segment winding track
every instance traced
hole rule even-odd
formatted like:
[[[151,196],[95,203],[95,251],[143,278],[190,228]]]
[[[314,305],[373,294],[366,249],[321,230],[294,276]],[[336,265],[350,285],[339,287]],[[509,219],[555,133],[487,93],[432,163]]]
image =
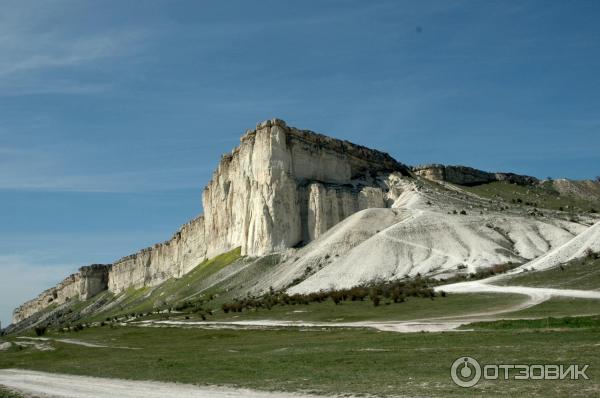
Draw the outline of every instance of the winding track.
[[[553,297],[562,297],[600,299],[600,291],[594,291],[567,289],[541,288],[518,286],[499,286],[486,283],[487,279],[482,281],[463,282],[436,287],[435,290],[456,293],[504,293],[525,295],[527,299],[511,307],[482,312],[459,315],[399,321],[328,322],[287,321],[277,320],[269,320],[229,321],[225,322],[169,320],[163,321],[144,321],[134,323],[140,326],[153,327],[193,327],[211,329],[254,329],[280,327],[318,328],[373,328],[378,330],[405,333],[425,331],[433,332],[454,331],[461,326],[473,322],[494,320],[498,319],[497,315],[515,312],[526,309],[539,304]]]
[[[198,386],[186,384],[149,381],[139,381],[58,374],[17,369],[0,369],[0,385],[28,394],[43,397],[78,398],[166,398],[236,398],[240,397],[251,398],[307,398],[316,396],[277,392],[267,392],[245,389],[240,389],[215,386]]]

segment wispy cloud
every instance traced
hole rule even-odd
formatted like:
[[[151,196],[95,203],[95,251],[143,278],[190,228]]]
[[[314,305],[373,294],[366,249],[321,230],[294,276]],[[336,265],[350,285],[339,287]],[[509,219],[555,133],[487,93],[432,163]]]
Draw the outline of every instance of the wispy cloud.
[[[81,94],[105,90],[111,87],[105,83],[92,81],[82,78],[80,73],[59,73],[64,69],[73,68],[94,67],[99,62],[130,55],[141,48],[147,32],[133,28],[116,28],[104,31],[93,31],[82,33],[70,30],[68,24],[62,24],[60,17],[66,2],[50,2],[50,6],[46,4],[37,6],[27,2],[3,6],[3,12],[0,16],[0,94],[5,95],[48,93]]]

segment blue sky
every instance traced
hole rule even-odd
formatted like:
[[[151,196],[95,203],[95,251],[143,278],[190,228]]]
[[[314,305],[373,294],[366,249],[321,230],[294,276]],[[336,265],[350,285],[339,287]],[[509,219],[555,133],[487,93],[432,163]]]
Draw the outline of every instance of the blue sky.
[[[297,127],[306,128],[380,149],[409,165],[430,162],[465,164],[488,170],[510,171],[543,177],[591,178],[600,173],[600,3],[591,1],[309,1],[295,2],[273,1],[18,1],[3,1],[0,24],[0,318],[6,326],[13,307],[55,283],[80,266],[95,262],[108,262],[171,236],[178,226],[201,212],[200,194],[221,154],[234,148],[244,130],[267,118],[278,117]]]

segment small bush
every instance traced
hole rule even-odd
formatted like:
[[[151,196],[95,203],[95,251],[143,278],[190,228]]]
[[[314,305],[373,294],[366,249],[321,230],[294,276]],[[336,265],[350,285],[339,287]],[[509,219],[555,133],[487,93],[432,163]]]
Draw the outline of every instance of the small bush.
[[[373,305],[377,307],[378,305],[379,307],[380,301],[380,297],[376,295],[371,298],[373,302]]]
[[[34,329],[36,336],[41,336],[45,335],[47,330],[47,326],[36,326]]]

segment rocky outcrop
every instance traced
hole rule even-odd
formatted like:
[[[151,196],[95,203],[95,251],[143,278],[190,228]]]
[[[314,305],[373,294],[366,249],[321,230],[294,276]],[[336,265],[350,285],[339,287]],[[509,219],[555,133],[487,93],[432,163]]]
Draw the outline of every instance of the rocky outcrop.
[[[434,181],[442,181],[454,184],[468,186],[478,185],[496,181],[507,181],[521,185],[531,185],[536,184],[540,181],[534,177],[509,173],[492,173],[465,166],[450,166],[439,164],[430,164],[426,165],[416,166],[411,169],[415,174],[424,178]]]
[[[107,265],[94,264],[80,268],[78,272],[67,277],[55,287],[48,289],[41,293],[38,297],[23,304],[14,310],[12,322],[15,324],[44,309],[52,305],[60,305],[74,298],[85,300],[107,289],[108,283],[108,277],[111,266]]]
[[[564,179],[558,179],[545,182],[550,184],[552,188],[562,195],[574,197],[583,201],[596,202],[596,203],[600,201],[600,181],[594,180],[584,180],[576,181]],[[597,207],[596,211],[600,211]]]
[[[318,236],[325,230],[354,212],[370,206],[383,206],[383,188],[376,176],[392,172],[409,173],[408,168],[384,153],[311,132],[288,127],[282,120],[274,119],[262,123],[242,137],[240,146],[230,154],[223,156],[218,168],[203,193],[205,216],[205,234],[208,258],[240,246],[244,255],[258,255],[295,246]]]
[[[408,167],[396,161],[388,154],[305,130],[289,127],[282,120],[272,119],[261,123],[241,137],[239,146],[230,153],[224,155],[202,195],[205,214],[187,223],[169,240],[120,259],[110,267],[85,267],[53,288],[15,310],[14,323],[19,321],[55,303],[61,304],[74,297],[85,300],[106,289],[117,294],[127,289],[158,285],[168,279],[184,275],[204,260],[239,247],[244,255],[257,256],[303,244],[317,238],[334,225],[359,210],[374,207],[384,207],[388,204],[386,178],[392,173],[405,176],[410,174]]]
[[[200,216],[182,226],[178,232],[168,241],[155,245],[123,258],[114,263],[109,274],[108,283],[108,289],[114,293],[118,293],[130,287],[139,288],[145,286],[155,286],[172,277],[179,277],[187,273],[206,258],[206,247],[204,233],[204,217]]]
[[[369,208],[382,208],[387,206],[383,190],[378,187],[364,187],[358,188],[321,183],[311,183],[303,187],[300,187],[299,196],[301,204],[300,214],[302,242],[309,242],[317,238],[336,224],[358,211]]]

